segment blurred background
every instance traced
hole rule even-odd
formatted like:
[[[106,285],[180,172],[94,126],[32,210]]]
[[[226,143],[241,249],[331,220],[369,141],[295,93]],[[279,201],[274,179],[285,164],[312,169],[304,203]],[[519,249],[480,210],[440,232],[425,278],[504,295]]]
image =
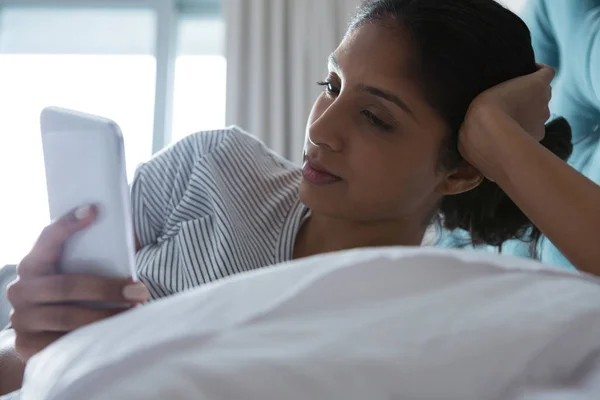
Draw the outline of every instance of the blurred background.
[[[327,55],[335,49],[359,0],[0,0],[0,265],[18,262],[29,249],[40,230],[49,222],[39,127],[39,112],[47,105],[66,107],[111,118],[121,126],[125,140],[128,174],[130,181],[137,165],[165,147],[191,133],[236,124],[258,136],[276,151],[294,161],[300,159],[306,118],[319,89],[314,83],[324,75]],[[526,0],[502,0],[504,4],[518,12]]]

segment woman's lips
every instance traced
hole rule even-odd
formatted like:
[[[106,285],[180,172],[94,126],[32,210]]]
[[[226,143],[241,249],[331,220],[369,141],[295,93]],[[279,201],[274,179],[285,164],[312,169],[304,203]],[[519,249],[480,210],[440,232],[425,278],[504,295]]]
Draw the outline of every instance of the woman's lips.
[[[303,175],[306,180],[314,184],[319,185],[324,185],[333,183],[341,180],[341,178],[332,174],[313,164],[309,160],[305,160],[303,167]]]

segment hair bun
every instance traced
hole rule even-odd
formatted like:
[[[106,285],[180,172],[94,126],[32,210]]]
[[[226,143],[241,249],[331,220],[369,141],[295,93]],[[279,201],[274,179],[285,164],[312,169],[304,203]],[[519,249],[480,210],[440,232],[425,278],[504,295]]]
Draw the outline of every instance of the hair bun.
[[[461,229],[468,231],[473,245],[485,245],[500,246],[507,240],[518,239],[531,243],[534,254],[541,233],[520,209],[496,183],[484,180],[478,187],[468,192],[454,196],[447,196],[442,203],[441,210],[443,227],[450,230]],[[571,127],[565,118],[560,117],[546,124],[546,134],[541,144],[564,161],[570,157],[573,148]]]
[[[545,136],[541,143],[541,144],[564,161],[568,160],[573,150],[572,137],[572,130],[570,125],[566,119],[562,117],[558,117],[547,124],[545,128]]]

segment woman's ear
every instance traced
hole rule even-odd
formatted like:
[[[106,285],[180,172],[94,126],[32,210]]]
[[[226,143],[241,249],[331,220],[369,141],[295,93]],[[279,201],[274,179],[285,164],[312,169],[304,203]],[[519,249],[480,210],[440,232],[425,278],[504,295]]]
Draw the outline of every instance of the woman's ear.
[[[435,190],[442,195],[457,195],[474,189],[480,185],[484,178],[482,174],[477,169],[467,162],[463,162],[460,166],[453,170],[446,172],[444,177]]]

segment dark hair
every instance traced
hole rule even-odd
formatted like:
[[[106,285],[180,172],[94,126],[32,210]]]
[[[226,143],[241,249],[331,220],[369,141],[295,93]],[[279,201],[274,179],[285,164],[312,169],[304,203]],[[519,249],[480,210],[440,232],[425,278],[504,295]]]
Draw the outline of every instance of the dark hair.
[[[458,133],[470,103],[483,91],[507,80],[535,72],[537,68],[529,29],[519,17],[493,0],[369,0],[360,6],[349,28],[348,34],[367,22],[384,24],[408,36],[415,52],[415,64],[411,66],[416,80],[424,91],[427,100],[440,114],[448,124],[452,132],[441,150],[440,157],[441,167],[452,168],[465,162],[458,152]],[[485,180],[478,187],[466,193],[446,197],[442,200],[439,211],[439,219],[443,227],[450,230],[463,229],[470,233],[470,242],[474,245],[485,245],[500,246],[509,239],[520,239],[531,243],[534,254],[541,233],[501,189],[496,183]],[[546,125],[546,136],[541,143],[563,160],[567,160],[572,151],[570,126],[565,119],[560,118]]]

